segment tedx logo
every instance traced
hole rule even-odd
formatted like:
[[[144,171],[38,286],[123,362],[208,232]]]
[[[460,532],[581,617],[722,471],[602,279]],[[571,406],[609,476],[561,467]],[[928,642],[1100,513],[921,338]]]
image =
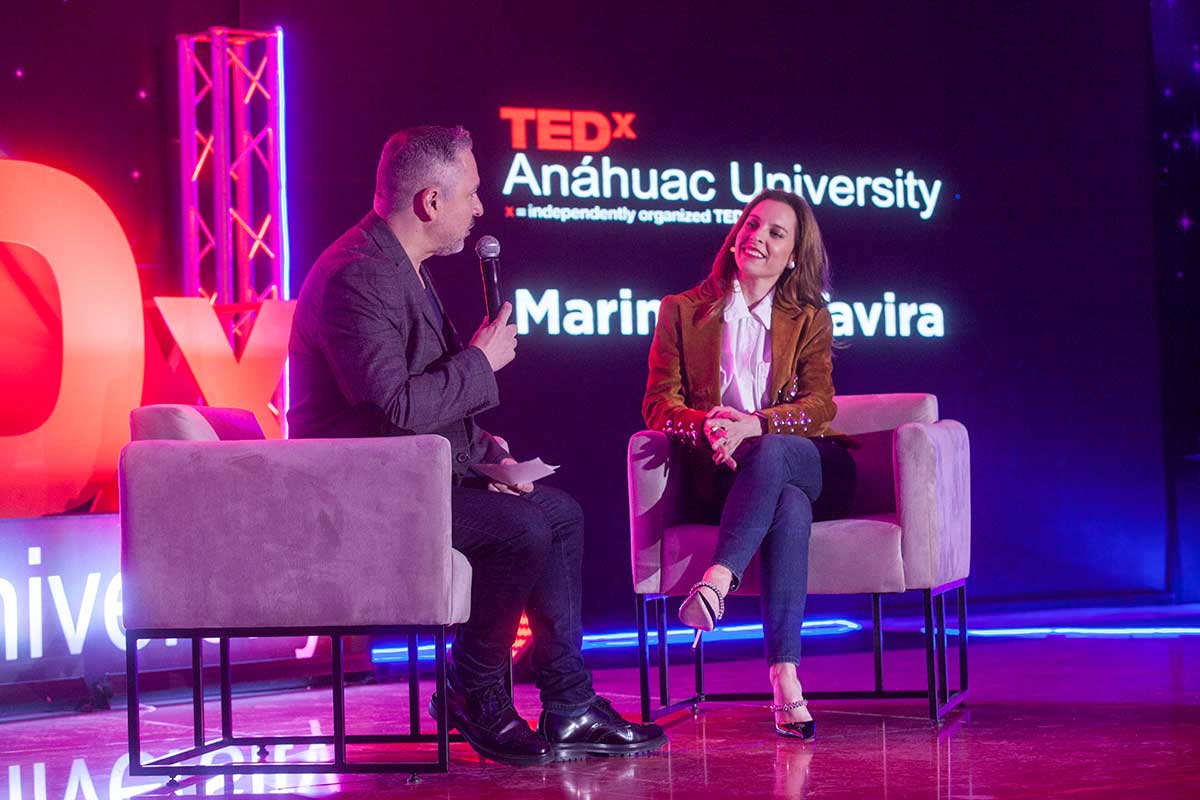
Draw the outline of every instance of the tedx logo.
[[[630,112],[615,112],[605,113],[593,110],[577,110],[505,106],[499,109],[500,118],[509,122],[512,149],[517,150],[532,148],[539,150],[587,152],[598,152],[607,148],[616,139],[636,140],[637,136],[633,126],[637,114]]]

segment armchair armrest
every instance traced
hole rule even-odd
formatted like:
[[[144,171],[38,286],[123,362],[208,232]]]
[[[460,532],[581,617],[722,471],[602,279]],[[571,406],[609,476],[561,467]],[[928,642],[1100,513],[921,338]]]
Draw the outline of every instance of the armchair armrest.
[[[645,430],[633,435],[629,441],[627,469],[631,538],[631,560],[633,571],[634,592],[652,593],[660,591],[663,534],[666,528],[683,521],[684,478],[681,461],[672,459],[671,444],[665,434],[657,431]]]
[[[885,430],[893,430],[908,422],[932,423],[938,420],[938,405],[936,395],[920,393],[888,393],[865,395],[836,395],[834,400],[838,410],[831,426],[843,434],[859,434]]]
[[[957,421],[944,420],[936,423],[910,423],[902,425],[895,432],[894,449],[897,512],[903,532],[902,549],[906,586],[910,589],[932,588],[967,577],[970,567],[970,461],[969,438],[965,427]]]
[[[125,623],[128,628],[247,627],[269,617],[271,627],[394,624],[401,608],[408,624],[441,624],[463,609],[454,609],[450,514],[451,455],[448,441],[438,435],[365,439],[232,441],[134,441],[120,456],[123,593]]]

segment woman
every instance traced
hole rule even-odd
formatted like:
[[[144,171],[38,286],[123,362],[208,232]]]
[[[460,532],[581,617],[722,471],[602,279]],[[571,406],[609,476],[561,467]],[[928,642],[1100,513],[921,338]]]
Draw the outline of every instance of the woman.
[[[699,632],[712,629],[723,614],[725,595],[736,588],[753,554],[761,552],[763,622],[777,733],[809,740],[816,732],[797,674],[801,626],[807,591],[807,559],[814,503],[824,492],[838,503],[847,497],[853,469],[848,453],[828,427],[836,412],[831,374],[832,323],[823,295],[828,286],[828,261],[812,211],[802,197],[770,189],[752,199],[726,238],[709,275],[698,287],[663,299],[649,359],[649,377],[642,409],[647,425],[687,444],[689,487],[699,521],[721,522],[714,560],[680,607],[679,619]]]

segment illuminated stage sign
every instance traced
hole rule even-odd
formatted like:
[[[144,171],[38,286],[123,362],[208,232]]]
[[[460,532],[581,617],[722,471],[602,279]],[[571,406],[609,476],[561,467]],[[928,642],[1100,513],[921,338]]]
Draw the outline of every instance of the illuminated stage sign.
[[[506,197],[597,199],[710,203],[735,201],[743,205],[764,189],[780,189],[802,195],[814,208],[824,205],[906,211],[925,221],[933,218],[943,187],[943,180],[918,176],[913,170],[898,167],[888,175],[811,174],[795,161],[778,172],[758,161],[748,164],[734,159],[715,171],[704,168],[689,170],[674,166],[644,168],[619,164],[607,156],[582,155],[575,164],[541,158],[533,160],[524,152],[531,144],[540,151],[600,152],[617,139],[638,139],[631,126],[637,114],[631,113],[502,107],[498,116],[510,124],[510,140],[514,153],[501,193]],[[732,225],[741,208],[665,209],[636,209],[625,206],[562,207],[529,203],[512,208],[515,217],[561,221],[649,222],[658,225],[680,223]]]
[[[38,679],[83,678],[90,684],[111,673],[124,673],[125,632],[122,622],[119,519],[116,514],[91,514],[0,521],[0,685]],[[236,639],[230,643],[236,659],[311,659],[317,651],[317,636],[273,639]],[[168,639],[138,643],[148,670],[190,666],[190,643]],[[206,654],[206,663],[215,663],[216,644]]]
[[[608,335],[612,334],[645,336],[653,333],[661,300],[656,299],[633,299],[632,289],[618,289],[618,297],[591,301],[580,298],[562,299],[560,289],[549,289],[536,296],[527,289],[519,288],[514,292],[514,315],[519,335],[529,334],[539,325],[548,335]],[[938,338],[945,335],[944,314],[937,303],[898,302],[894,292],[885,292],[882,300],[869,303],[836,301],[828,302],[835,336],[887,336]]]
[[[720,169],[684,169],[673,166],[640,167],[616,162],[609,156],[593,156],[620,140],[642,143],[635,128],[637,113],[504,106],[498,115],[507,125],[507,141],[513,151],[501,191],[504,198],[524,203],[504,206],[504,218],[565,223],[600,222],[628,225],[640,223],[732,226],[742,211],[731,203],[745,204],[763,189],[780,189],[802,195],[814,208],[828,206],[905,212],[922,221],[932,220],[943,194],[944,182],[899,166],[885,175],[815,174],[792,162],[785,171],[775,171],[760,161],[731,160]],[[550,288],[536,292],[518,287],[513,294],[514,318],[521,336],[537,332],[553,336],[650,336],[654,330],[660,298],[635,298],[631,288],[618,288],[612,298],[565,297],[562,289]],[[909,299],[887,290],[869,301],[828,298],[835,337],[942,338],[946,333],[945,315],[940,303]],[[552,199],[605,201],[561,206]],[[659,207],[664,202],[689,205]]]
[[[114,482],[118,451],[129,439],[129,412],[145,402],[155,402],[144,396],[145,332],[142,294],[130,246],[112,211],[100,196],[76,177],[39,163],[0,159],[0,265],[0,300],[6,312],[2,326],[8,346],[0,354],[0,372],[8,389],[0,400],[0,463],[5,464],[0,494],[0,517],[37,516],[79,508]],[[253,410],[267,436],[279,437],[282,429],[270,400],[281,376],[295,303],[271,299],[255,305],[257,313],[240,355],[235,355],[211,302],[204,298],[154,298],[207,403]],[[63,220],[70,220],[71,235],[63,235]]]

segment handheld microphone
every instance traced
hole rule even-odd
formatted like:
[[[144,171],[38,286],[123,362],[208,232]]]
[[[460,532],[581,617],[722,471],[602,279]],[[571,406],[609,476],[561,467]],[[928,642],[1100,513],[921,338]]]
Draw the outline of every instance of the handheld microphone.
[[[496,238],[486,234],[478,239],[475,250],[480,260],[480,268],[483,282],[486,310],[489,321],[494,320],[499,312],[501,304],[501,293],[499,277],[499,264],[500,244]]]

